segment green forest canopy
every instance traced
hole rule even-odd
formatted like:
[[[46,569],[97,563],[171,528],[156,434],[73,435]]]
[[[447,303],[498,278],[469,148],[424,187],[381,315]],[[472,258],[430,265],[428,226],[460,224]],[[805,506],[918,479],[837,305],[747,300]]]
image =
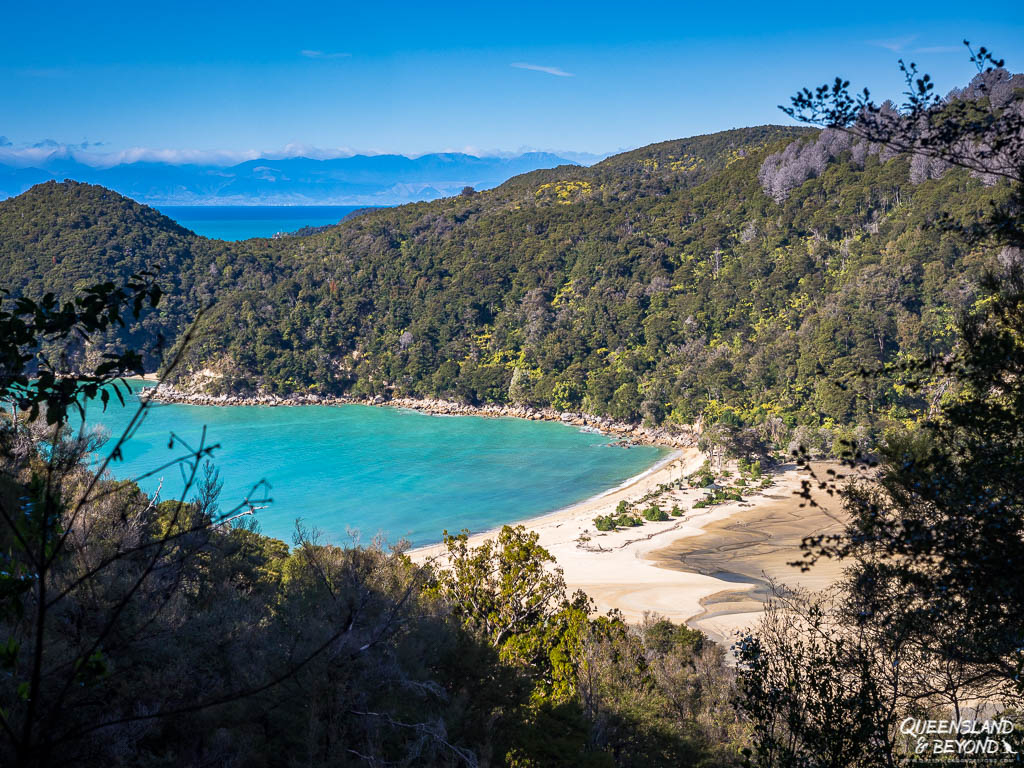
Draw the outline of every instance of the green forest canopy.
[[[316,235],[230,243],[198,237],[155,211],[97,186],[48,182],[0,204],[0,266],[14,294],[67,293],[102,278],[118,279],[156,265],[167,297],[158,313],[124,331],[133,343],[149,350],[159,335],[172,345],[202,306],[214,305],[176,378],[180,386],[205,387],[209,392],[440,397],[473,403],[514,401],[655,424],[689,424],[701,417],[736,423],[872,427],[912,418],[928,405],[901,386],[894,362],[947,350],[954,313],[973,304],[976,280],[990,257],[966,243],[955,225],[970,220],[1006,191],[959,170],[932,169],[829,130],[761,126],[657,144],[609,158],[590,168],[567,166],[521,175],[493,190],[364,213]],[[203,369],[221,377],[195,377]]]

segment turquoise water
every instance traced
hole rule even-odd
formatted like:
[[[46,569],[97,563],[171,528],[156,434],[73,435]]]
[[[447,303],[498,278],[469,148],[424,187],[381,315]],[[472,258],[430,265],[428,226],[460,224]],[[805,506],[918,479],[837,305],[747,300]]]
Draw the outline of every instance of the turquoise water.
[[[292,232],[306,226],[334,225],[343,217],[363,206],[159,206],[161,212],[181,225],[204,237],[234,241],[257,237],[270,237],[280,232]]]
[[[224,407],[154,405],[125,451],[125,460],[111,466],[117,478],[132,478],[186,452],[179,444],[168,448],[171,430],[195,447],[207,425],[207,442],[222,445],[213,455],[224,483],[220,506],[226,510],[242,500],[254,482],[265,478],[272,486],[273,505],[257,514],[264,533],[290,542],[297,518],[320,531],[328,541],[346,541],[349,530],[357,531],[364,543],[380,532],[392,542],[404,537],[416,545],[439,541],[443,529],[481,531],[564,507],[592,496],[646,470],[667,452],[647,445],[625,449],[605,446],[609,438],[557,423],[471,417],[438,417],[405,410],[364,406]],[[97,404],[88,412],[87,421],[120,435],[132,412],[116,405],[103,414]],[[183,484],[176,467],[139,483],[150,494],[164,477],[162,499],[180,492]]]

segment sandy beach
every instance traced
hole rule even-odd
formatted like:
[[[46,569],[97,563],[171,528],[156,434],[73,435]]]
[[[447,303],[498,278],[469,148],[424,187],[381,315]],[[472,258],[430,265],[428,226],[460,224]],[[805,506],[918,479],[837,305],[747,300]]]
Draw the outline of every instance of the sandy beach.
[[[555,556],[570,590],[582,589],[593,598],[600,612],[618,608],[629,621],[640,621],[648,611],[694,626],[719,641],[731,644],[737,632],[752,625],[759,617],[768,580],[820,589],[836,578],[840,569],[832,562],[820,564],[806,574],[787,564],[800,557],[799,545],[803,536],[840,530],[841,522],[834,503],[820,507],[803,506],[797,495],[806,472],[788,464],[771,471],[772,485],[738,500],[695,509],[692,504],[708,495],[706,489],[674,489],[661,492],[652,501],[667,511],[677,504],[685,515],[610,532],[597,532],[592,519],[613,511],[621,499],[632,503],[699,469],[706,457],[695,448],[683,448],[626,485],[580,504],[522,523],[539,534],[540,543]],[[419,562],[442,554],[443,546],[433,545],[409,553]],[[482,533],[471,537],[471,543],[479,543],[492,534]]]

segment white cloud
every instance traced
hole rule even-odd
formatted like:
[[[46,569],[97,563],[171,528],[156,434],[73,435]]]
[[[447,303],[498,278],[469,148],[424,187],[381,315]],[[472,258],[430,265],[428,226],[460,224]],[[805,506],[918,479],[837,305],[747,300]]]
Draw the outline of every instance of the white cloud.
[[[260,157],[261,153],[253,149],[240,151],[226,150],[179,149],[139,147],[132,147],[118,152],[102,153],[75,153],[75,159],[83,163],[97,167],[108,167],[121,164],[141,162],[165,163],[173,165],[194,164],[229,165]]]
[[[300,55],[307,58],[325,60],[345,58],[351,57],[351,54],[346,52],[327,52],[319,50],[305,49],[300,51]]]
[[[917,39],[917,35],[909,35],[901,37],[867,41],[867,44],[876,47],[882,48],[898,53],[902,51],[915,40]]]
[[[540,72],[560,77],[572,77],[576,75],[565,71],[557,67],[547,66],[521,62],[510,64],[511,67]]]
[[[503,157],[512,156],[513,153],[507,152],[503,150],[488,150],[476,145],[466,145],[462,146],[449,146],[439,149],[409,154],[410,159],[431,154],[464,154],[480,158],[485,157]]]
[[[36,145],[30,146],[15,145],[10,143],[0,147],[0,164],[10,165],[18,167],[28,167],[41,164],[50,159],[71,158],[71,151],[61,145],[49,146],[37,141]]]
[[[352,156],[358,153],[350,147],[323,148],[300,142],[291,142],[280,150],[264,152],[261,156],[270,159],[276,159],[302,157],[325,160]],[[375,152],[361,152],[358,154],[378,154]]]
[[[291,143],[283,147],[270,150],[245,149],[241,150],[134,147],[116,151],[98,151],[104,142],[86,142],[67,144],[48,139],[16,145],[6,139],[0,142],[0,164],[24,167],[43,165],[52,160],[72,160],[97,168],[106,168],[123,164],[142,162],[163,163],[174,165],[192,164],[203,165],[228,166],[254,159],[281,159],[303,157],[324,160],[351,156],[357,153],[350,147],[324,148],[302,143]],[[371,151],[362,154],[376,154]]]
[[[275,149],[250,149],[238,150],[216,149],[134,147],[113,151],[103,151],[104,142],[83,141],[71,144],[63,143],[50,139],[15,144],[5,137],[0,136],[0,165],[23,167],[45,167],[49,160],[71,160],[96,168],[107,168],[119,165],[143,162],[177,165],[189,164],[220,167],[225,167],[252,160],[279,160],[297,158],[328,160],[362,155],[399,154],[412,158],[438,153],[460,153],[482,158],[514,158],[529,152],[546,152],[584,164],[590,164],[613,153],[592,154],[523,145],[513,150],[483,147],[478,145],[450,146],[443,149],[412,153],[383,149],[356,149],[349,147],[322,147],[300,142],[293,142]]]

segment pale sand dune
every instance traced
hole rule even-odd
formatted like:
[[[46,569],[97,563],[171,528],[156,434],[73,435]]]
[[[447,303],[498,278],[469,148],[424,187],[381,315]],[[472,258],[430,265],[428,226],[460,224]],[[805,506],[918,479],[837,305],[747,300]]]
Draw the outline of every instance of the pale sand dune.
[[[801,507],[797,494],[804,474],[790,464],[774,474],[775,484],[767,491],[736,502],[694,510],[691,505],[707,493],[700,489],[674,490],[656,499],[666,511],[676,503],[686,512],[683,517],[603,534],[594,529],[593,517],[613,511],[620,499],[637,500],[658,487],[697,470],[705,458],[695,449],[684,449],[629,485],[555,513],[523,522],[539,534],[541,544],[550,551],[563,569],[570,590],[582,589],[593,598],[600,613],[616,607],[629,621],[639,621],[647,611],[696,626],[718,640],[730,641],[736,631],[752,625],[760,614],[766,576],[788,584],[817,588],[833,581],[839,570],[832,562],[817,566],[807,575],[786,564],[800,557],[799,543],[803,536],[837,530],[840,522],[818,508]],[[441,555],[443,547],[435,544],[409,553],[418,561]],[[489,532],[470,537],[475,544],[494,534]],[[583,533],[590,535],[590,542],[578,541]]]

